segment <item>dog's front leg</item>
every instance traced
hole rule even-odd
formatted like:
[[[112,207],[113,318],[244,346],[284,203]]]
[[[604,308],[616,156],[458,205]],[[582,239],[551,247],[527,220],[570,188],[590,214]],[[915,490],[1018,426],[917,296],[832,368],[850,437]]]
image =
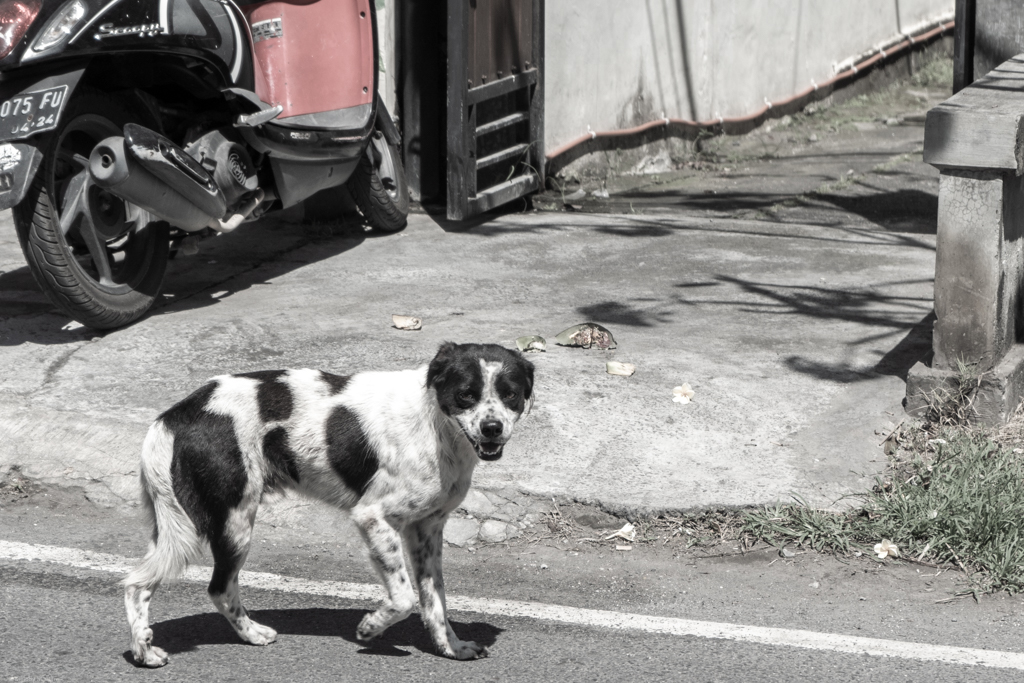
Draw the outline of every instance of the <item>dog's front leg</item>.
[[[419,592],[422,619],[438,650],[447,657],[461,660],[474,659],[487,656],[487,649],[472,641],[461,641],[448,623],[442,569],[442,552],[443,530],[447,515],[430,516],[406,528],[404,535],[414,571]]]
[[[358,527],[368,547],[371,561],[385,586],[388,596],[378,610],[365,616],[358,626],[356,635],[359,640],[368,641],[379,636],[391,625],[406,618],[415,607],[415,596],[406,568],[401,545],[401,537],[377,509],[353,509],[352,518]]]

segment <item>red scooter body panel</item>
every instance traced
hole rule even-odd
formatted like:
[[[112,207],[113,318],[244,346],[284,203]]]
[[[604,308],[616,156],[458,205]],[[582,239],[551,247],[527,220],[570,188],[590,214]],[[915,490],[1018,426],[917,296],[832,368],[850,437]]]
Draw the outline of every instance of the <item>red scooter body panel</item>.
[[[255,77],[256,93],[264,102],[283,106],[281,118],[326,112],[368,104],[373,101],[375,69],[372,20],[368,0],[274,0],[266,3],[244,7],[251,27],[254,24],[255,56],[263,78]],[[274,20],[280,20],[280,36],[275,27]]]

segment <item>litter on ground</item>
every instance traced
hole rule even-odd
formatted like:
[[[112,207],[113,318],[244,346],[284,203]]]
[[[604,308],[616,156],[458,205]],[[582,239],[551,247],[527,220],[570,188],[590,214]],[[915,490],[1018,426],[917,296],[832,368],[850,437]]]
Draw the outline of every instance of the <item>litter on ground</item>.
[[[536,335],[529,335],[517,338],[516,343],[519,350],[523,352],[546,352],[546,341],[543,337]]]
[[[403,330],[420,330],[422,326],[421,320],[417,317],[394,314],[392,316],[393,326],[398,329]]]
[[[633,524],[627,522],[623,527],[614,533],[606,537],[605,540],[610,540],[615,538],[619,538],[631,542],[635,540],[636,532]]]
[[[628,377],[634,374],[636,370],[636,366],[632,364],[615,361],[608,361],[606,364],[606,371],[608,374]]]

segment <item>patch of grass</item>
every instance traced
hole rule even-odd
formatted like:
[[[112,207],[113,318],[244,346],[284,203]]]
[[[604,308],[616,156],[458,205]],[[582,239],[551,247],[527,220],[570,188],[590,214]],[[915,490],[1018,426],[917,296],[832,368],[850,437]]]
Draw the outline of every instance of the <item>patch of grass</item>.
[[[899,547],[901,557],[928,564],[956,566],[965,571],[970,581],[970,592],[1008,591],[1013,594],[1024,589],[1024,538],[1019,523],[1024,517],[1024,450],[1008,448],[982,433],[961,428],[948,428],[935,435],[916,428],[908,429],[907,440],[919,449],[910,460],[896,462],[889,479],[877,483],[873,490],[858,497],[860,505],[844,513],[814,508],[799,500],[794,504],[769,506],[747,514],[742,531],[756,539],[779,546],[790,543],[803,547],[845,555],[857,552],[868,554],[881,539],[889,539]]]
[[[859,504],[846,511],[816,509],[797,499],[796,504],[768,506],[747,514],[742,528],[751,538],[777,545],[791,544],[844,555],[855,553],[871,554],[875,545],[886,538],[898,545],[902,558],[933,565],[949,565],[963,570],[971,583],[968,593],[1004,591],[1014,593],[1024,590],[1024,539],[1019,522],[1024,516],[1024,447],[1024,413],[1020,409],[1014,421],[995,436],[972,426],[974,397],[983,378],[975,366],[960,360],[955,381],[932,394],[923,424],[899,426],[882,442],[891,459],[887,475],[871,491],[853,497]]]
[[[957,375],[951,386],[938,388],[929,398],[928,412],[925,416],[926,422],[939,427],[962,426],[968,425],[974,416],[973,400],[981,384],[983,373],[979,372],[976,364],[969,363],[962,359],[957,359]]]
[[[912,85],[922,87],[946,88],[952,91],[953,75],[953,59],[941,56],[927,62],[917,69],[911,79]]]

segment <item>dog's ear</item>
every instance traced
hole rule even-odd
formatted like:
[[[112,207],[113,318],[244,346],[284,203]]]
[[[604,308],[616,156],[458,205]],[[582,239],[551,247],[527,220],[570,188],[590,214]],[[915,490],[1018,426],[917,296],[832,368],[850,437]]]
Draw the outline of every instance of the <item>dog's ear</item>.
[[[443,381],[447,370],[450,366],[450,361],[456,349],[456,344],[449,342],[444,342],[439,348],[434,358],[430,363],[428,367],[427,380],[427,386],[431,387]]]
[[[529,361],[520,353],[518,358],[526,380],[526,385],[524,388],[524,400],[530,401],[533,395],[534,377],[534,371],[535,369],[533,363]]]

